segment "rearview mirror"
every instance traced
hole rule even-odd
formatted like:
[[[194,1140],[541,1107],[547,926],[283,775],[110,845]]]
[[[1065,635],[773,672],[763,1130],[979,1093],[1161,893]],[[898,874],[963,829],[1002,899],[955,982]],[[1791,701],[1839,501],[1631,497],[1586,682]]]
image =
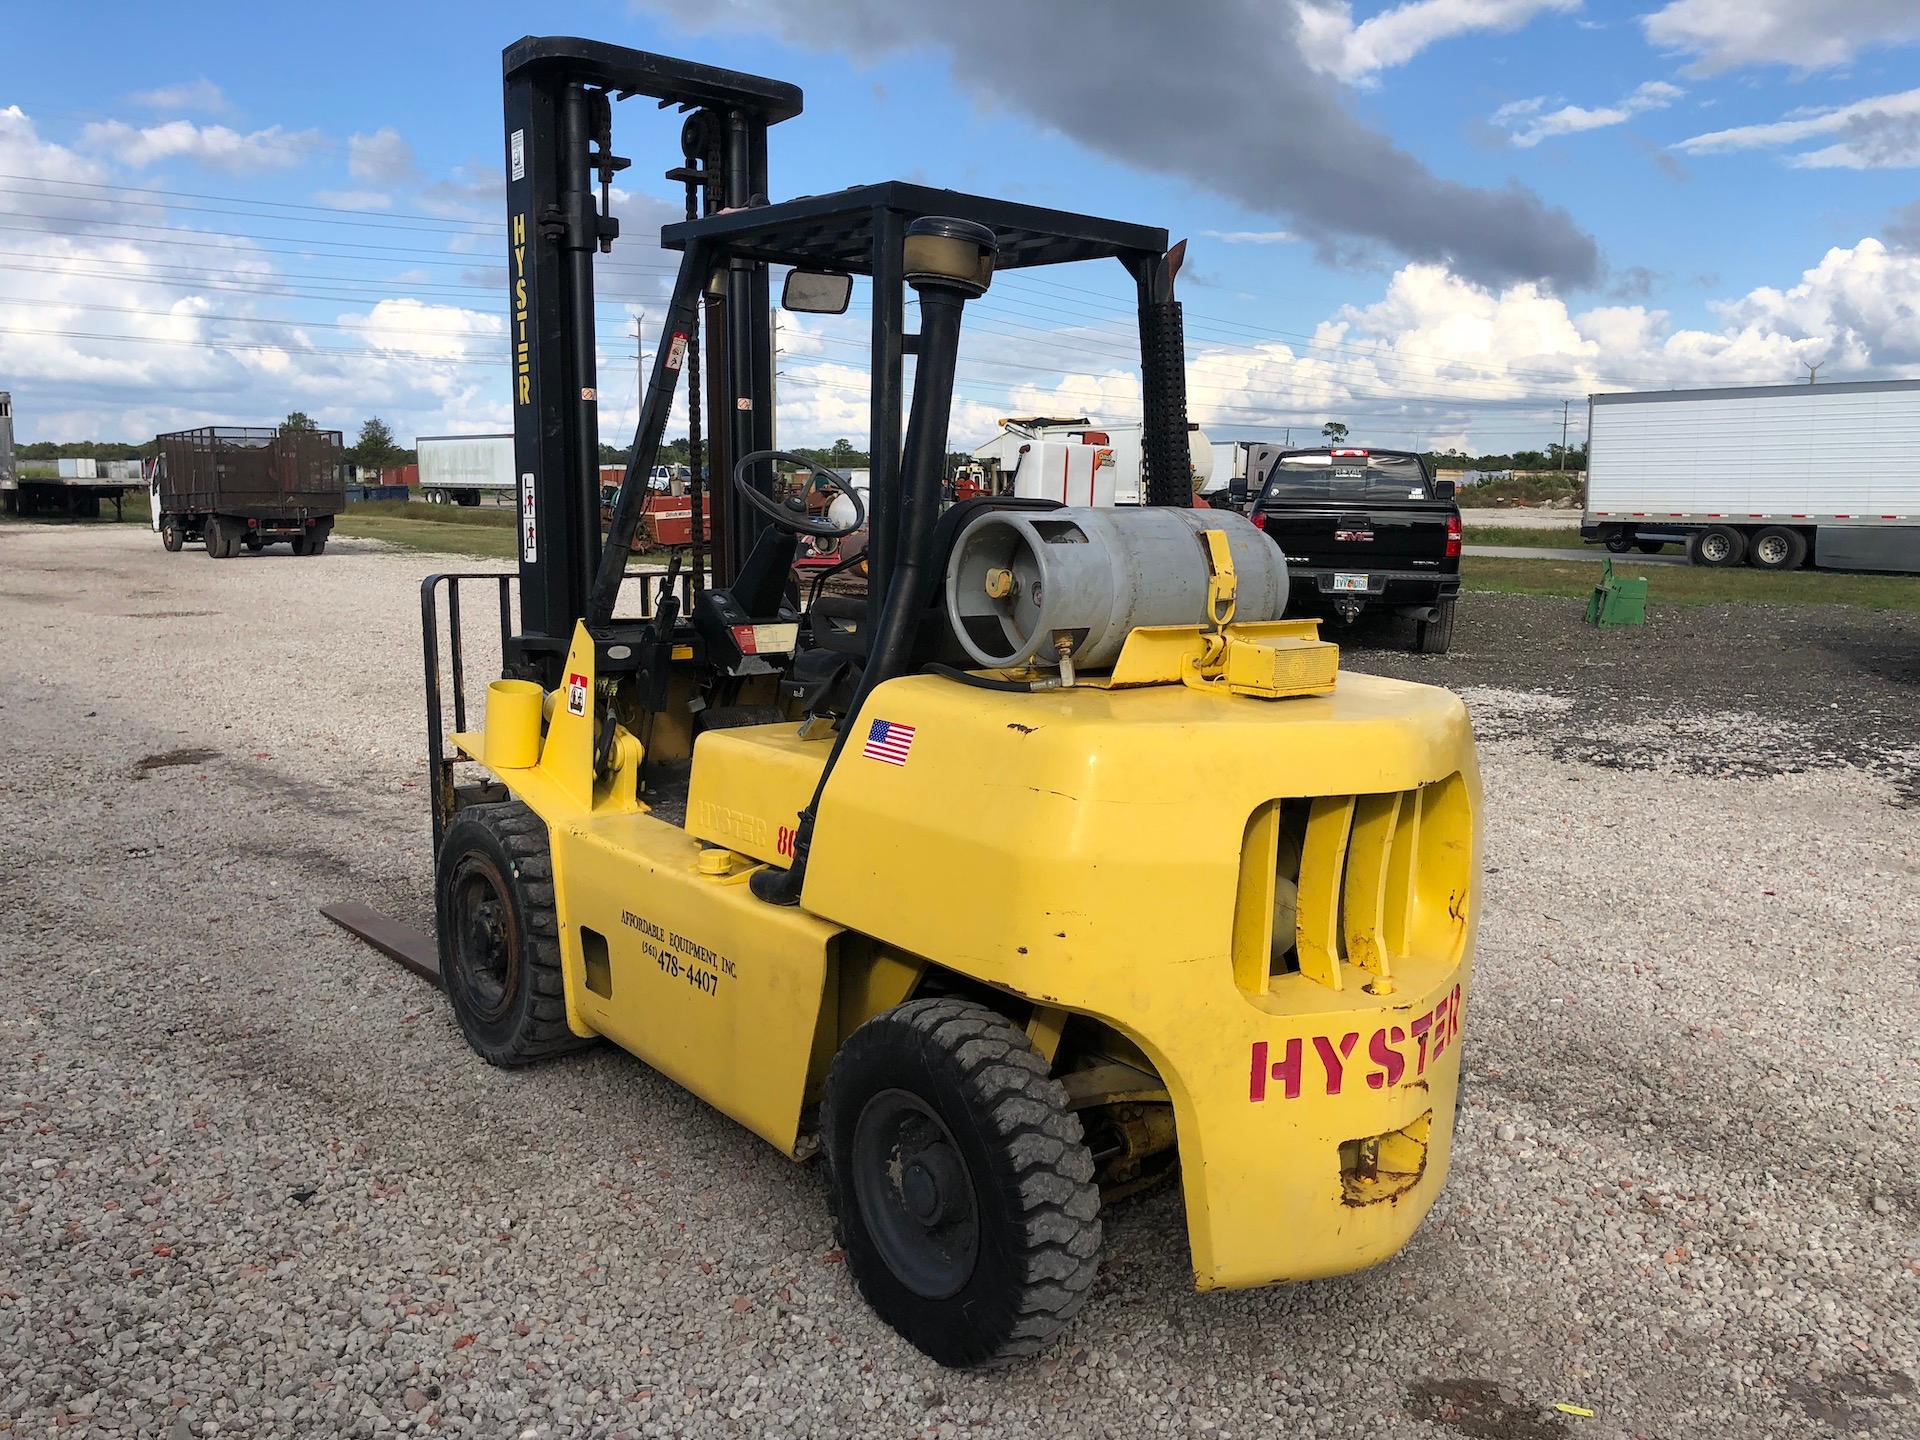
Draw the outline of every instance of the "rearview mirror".
[[[1456,481],[1448,480],[1436,480],[1432,486],[1432,493],[1436,500],[1450,501],[1455,498],[1457,491]]]
[[[789,312],[838,315],[846,311],[850,302],[852,278],[849,274],[795,269],[789,271],[783,286],[782,307]]]

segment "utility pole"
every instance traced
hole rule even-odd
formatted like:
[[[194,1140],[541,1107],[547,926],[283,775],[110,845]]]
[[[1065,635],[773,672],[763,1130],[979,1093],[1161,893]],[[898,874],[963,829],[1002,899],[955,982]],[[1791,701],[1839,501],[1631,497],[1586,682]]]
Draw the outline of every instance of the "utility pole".
[[[1800,362],[1809,371],[1808,382],[1809,386],[1816,383],[1818,370],[1828,362],[1822,362],[1811,364],[1807,362]]]
[[[1563,400],[1563,435],[1560,460],[1564,471],[1570,471],[1570,462],[1568,456],[1568,440],[1569,428],[1570,400]]]
[[[643,334],[645,311],[642,309],[637,312],[634,323],[633,337],[636,343],[636,414],[644,403],[645,397],[645,382],[643,356]]]

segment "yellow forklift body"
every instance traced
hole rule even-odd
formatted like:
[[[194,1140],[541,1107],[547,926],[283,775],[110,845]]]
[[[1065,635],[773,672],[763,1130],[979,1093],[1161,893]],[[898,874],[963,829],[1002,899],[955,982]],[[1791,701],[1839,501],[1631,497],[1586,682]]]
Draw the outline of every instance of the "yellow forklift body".
[[[1174,1109],[1194,1272],[1202,1289],[1351,1273],[1403,1247],[1447,1175],[1477,900],[1479,783],[1464,706],[1449,691],[1349,673],[1325,695],[1271,702],[1177,685],[1006,695],[923,675],[892,680],[875,691],[821,802],[801,909],[761,904],[743,882],[758,861],[777,863],[830,746],[785,724],[708,732],[696,744],[687,828],[660,820],[632,801],[639,746],[620,733],[606,778],[592,782],[592,707],[557,691],[539,763],[496,772],[550,826],[569,1019],[579,1033],[603,1033],[789,1153],[798,1155],[801,1109],[850,1023],[836,973],[842,948],[925,960],[1045,1008],[1110,1026],[1148,1057]],[[592,647],[581,633],[567,667],[593,696]],[[456,737],[470,755],[484,751],[478,734]]]

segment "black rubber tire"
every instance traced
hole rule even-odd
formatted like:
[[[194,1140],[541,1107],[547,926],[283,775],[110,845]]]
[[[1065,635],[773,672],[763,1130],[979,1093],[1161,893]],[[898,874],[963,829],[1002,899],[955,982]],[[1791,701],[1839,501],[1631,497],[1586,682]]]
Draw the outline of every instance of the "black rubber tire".
[[[319,536],[308,542],[306,554],[313,556],[318,556],[324,552],[327,542],[327,536]]]
[[[1066,1093],[1022,1031],[994,1011],[966,1000],[939,998],[909,1002],[868,1021],[849,1038],[832,1063],[820,1114],[838,1236],[854,1280],[878,1316],[931,1359],[950,1367],[994,1366],[1038,1354],[1083,1306],[1097,1274],[1102,1231],[1094,1166],[1078,1117],[1068,1108]],[[899,1244],[908,1186],[897,1143],[890,1152],[877,1149],[860,1133],[860,1121],[880,1107],[902,1105],[901,1095],[937,1119],[945,1137],[915,1154],[940,1150],[953,1193],[971,1200],[974,1243],[940,1294],[912,1287],[882,1247]],[[879,1154],[892,1154],[891,1164],[875,1166]],[[856,1138],[867,1162],[856,1165]]]
[[[160,532],[163,548],[170,553],[178,553],[184,548],[184,535],[178,523],[170,519],[163,519]]]
[[[1610,552],[1616,554],[1624,554],[1633,548],[1634,542],[1630,534],[1622,532],[1609,537],[1605,542],[1605,548]]]
[[[594,1043],[573,1034],[567,1023],[549,841],[545,824],[522,803],[512,801],[460,809],[445,831],[436,862],[436,914],[442,979],[461,1029],[472,1048],[492,1065],[512,1067],[568,1053]],[[476,962],[482,934],[501,953],[497,975]]]
[[[1806,560],[1808,548],[1805,536],[1799,531],[1785,527],[1769,526],[1754,534],[1748,547],[1747,564],[1757,569],[1776,571],[1789,571],[1799,569]]]
[[[203,543],[208,556],[215,559],[226,558],[226,528],[217,517],[209,516],[203,527]]]
[[[1665,542],[1645,540],[1635,542],[1634,548],[1641,553],[1650,555],[1662,552],[1665,548]]]
[[[264,547],[264,542],[257,532],[249,531],[241,539],[241,543],[248,552],[258,554]]]
[[[1711,526],[1691,533],[1687,543],[1687,554],[1691,564],[1712,568],[1727,568],[1741,564],[1746,554],[1746,537],[1738,530],[1723,526]]]
[[[303,556],[311,553],[311,543],[306,535],[294,536],[289,543],[293,554],[297,556]]]
[[[1435,607],[1435,618],[1429,621],[1416,622],[1415,648],[1421,654],[1444,654],[1449,652],[1453,635],[1457,600],[1450,600],[1439,602]]]

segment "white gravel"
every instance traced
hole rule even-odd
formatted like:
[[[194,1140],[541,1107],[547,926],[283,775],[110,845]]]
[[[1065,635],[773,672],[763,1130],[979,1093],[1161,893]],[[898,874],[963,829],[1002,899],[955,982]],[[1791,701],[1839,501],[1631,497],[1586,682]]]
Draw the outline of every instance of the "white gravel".
[[[612,1049],[512,1075],[470,1056],[436,993],[323,922],[317,903],[359,898],[424,928],[430,908],[418,645],[418,577],[450,562],[337,539],[322,558],[170,556],[135,528],[0,526],[0,717],[10,761],[0,781],[0,980],[0,1433],[34,1436],[1092,1435],[1593,1437],[1920,1434],[1920,1188],[1912,1165],[1920,1094],[1920,828],[1885,780],[1850,768],[1741,780],[1597,769],[1551,759],[1525,739],[1530,692],[1480,688],[1470,700],[1500,738],[1485,746],[1489,883],[1468,1031],[1470,1077],[1450,1187],[1408,1251],[1372,1273],[1294,1288],[1201,1297],[1189,1288],[1177,1195],[1164,1192],[1111,1213],[1107,1267],[1084,1317],[1045,1361],[989,1376],[940,1372],[870,1317],[833,1251],[820,1180]],[[199,749],[203,759],[140,771],[142,758]],[[1730,746],[1743,744],[1742,716],[1715,714]]]

